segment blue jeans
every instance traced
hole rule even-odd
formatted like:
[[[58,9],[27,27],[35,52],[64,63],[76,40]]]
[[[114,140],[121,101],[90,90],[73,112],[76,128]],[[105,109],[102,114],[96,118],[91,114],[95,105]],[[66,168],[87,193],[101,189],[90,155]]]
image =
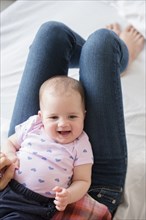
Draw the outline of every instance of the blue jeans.
[[[39,109],[39,89],[42,83],[49,78],[55,75],[68,75],[68,68],[79,68],[79,76],[85,90],[86,98],[86,106],[87,112],[85,122],[85,129],[90,139],[92,145],[94,156],[94,162],[92,176],[92,182],[89,194],[95,199],[108,206],[109,210],[113,213],[120,203],[125,181],[127,165],[127,151],[124,122],[122,96],[120,77],[120,73],[124,71],[128,62],[128,51],[126,46],[122,40],[112,31],[105,29],[98,30],[91,34],[86,41],[76,33],[62,23],[51,21],[43,24],[38,31],[31,46],[25,68],[20,85],[10,126],[9,135],[14,133],[14,127],[25,120],[30,116],[37,113]]]

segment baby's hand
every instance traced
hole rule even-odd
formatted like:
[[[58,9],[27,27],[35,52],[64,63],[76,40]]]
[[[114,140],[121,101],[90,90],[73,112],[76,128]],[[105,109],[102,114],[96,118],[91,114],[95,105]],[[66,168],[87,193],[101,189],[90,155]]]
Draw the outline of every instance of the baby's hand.
[[[56,209],[59,211],[64,211],[66,207],[70,202],[71,200],[71,196],[67,189],[57,186],[53,188],[53,191],[57,193],[56,194],[54,202],[56,206]]]
[[[20,165],[20,162],[16,154],[12,152],[8,152],[10,153],[6,153],[7,158],[13,163],[16,169],[18,169]]]

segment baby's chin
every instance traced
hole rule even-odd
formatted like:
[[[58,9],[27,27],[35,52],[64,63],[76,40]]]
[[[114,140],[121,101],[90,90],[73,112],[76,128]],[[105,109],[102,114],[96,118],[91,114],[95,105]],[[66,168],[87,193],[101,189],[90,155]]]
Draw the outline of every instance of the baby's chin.
[[[72,137],[68,138],[70,137],[62,137],[60,138],[56,138],[56,140],[54,140],[58,143],[63,144],[68,144],[74,141],[75,138],[70,138]]]
[[[74,140],[67,140],[57,139],[56,142],[62,144],[68,144],[72,142]]]

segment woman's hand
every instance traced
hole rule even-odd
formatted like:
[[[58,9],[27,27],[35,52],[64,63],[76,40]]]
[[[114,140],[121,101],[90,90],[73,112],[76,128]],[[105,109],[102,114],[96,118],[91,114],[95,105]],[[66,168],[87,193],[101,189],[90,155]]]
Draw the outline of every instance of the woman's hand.
[[[4,153],[0,152],[0,190],[3,190],[7,185],[12,178],[13,178],[16,166],[16,164],[8,159],[8,158]]]

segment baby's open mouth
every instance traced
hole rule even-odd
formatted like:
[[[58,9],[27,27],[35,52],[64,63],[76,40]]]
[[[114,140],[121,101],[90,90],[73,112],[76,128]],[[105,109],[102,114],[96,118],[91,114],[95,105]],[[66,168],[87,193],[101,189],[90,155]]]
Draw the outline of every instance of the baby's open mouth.
[[[58,131],[59,134],[64,135],[68,135],[71,131]]]

